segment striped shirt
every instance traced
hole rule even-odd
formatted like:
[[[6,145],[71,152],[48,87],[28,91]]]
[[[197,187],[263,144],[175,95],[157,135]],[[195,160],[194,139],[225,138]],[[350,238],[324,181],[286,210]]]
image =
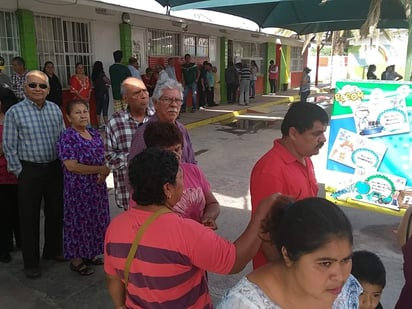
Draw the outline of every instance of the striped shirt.
[[[105,158],[107,166],[112,170],[114,180],[116,205],[120,208],[128,209],[129,195],[127,187],[127,160],[129,153],[132,138],[138,127],[149,120],[149,116],[145,116],[144,121],[140,123],[131,116],[130,112],[126,110],[117,112],[112,115],[106,127],[105,152]]]
[[[4,151],[8,164],[8,171],[18,175],[22,169],[21,161],[28,161],[36,163],[47,163],[57,159],[56,144],[65,127],[61,110],[57,105],[49,101],[45,101],[44,105],[41,109],[33,102],[26,98],[26,99],[10,108],[5,115],[3,137],[3,145]]]
[[[240,71],[240,79],[243,80],[250,80],[251,78],[251,72],[250,68],[246,67],[242,67],[242,69]]]
[[[140,242],[134,259],[130,267],[129,280],[126,296],[126,308],[162,308],[209,309],[213,308],[204,270],[227,275],[233,267],[236,257],[236,250],[233,244],[219,236],[213,231],[190,219],[184,219],[173,213],[168,213],[160,216],[146,229]],[[109,275],[124,279],[124,264],[137,230],[152,213],[138,209],[133,208],[121,214],[112,220],[106,232],[104,264],[105,272]]]

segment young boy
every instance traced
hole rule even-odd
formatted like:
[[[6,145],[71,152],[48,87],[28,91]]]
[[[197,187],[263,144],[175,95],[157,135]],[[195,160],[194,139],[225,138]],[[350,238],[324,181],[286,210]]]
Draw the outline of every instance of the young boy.
[[[359,309],[381,309],[383,308],[380,302],[381,295],[386,283],[386,272],[383,263],[377,255],[368,251],[357,251],[353,253],[352,262],[352,274],[360,283],[363,289],[363,293],[359,297]]]

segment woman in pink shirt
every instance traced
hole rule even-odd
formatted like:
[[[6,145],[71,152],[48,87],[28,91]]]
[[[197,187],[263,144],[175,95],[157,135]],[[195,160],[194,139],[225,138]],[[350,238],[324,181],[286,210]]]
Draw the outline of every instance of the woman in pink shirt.
[[[220,206],[218,202],[210,189],[210,185],[201,169],[195,164],[179,162],[183,172],[184,188],[182,198],[175,205],[172,210],[184,218],[189,218],[201,223],[213,229],[217,229],[216,220],[220,211]],[[180,162],[182,153],[183,141],[182,134],[177,126],[172,123],[152,122],[147,125],[144,134],[144,139],[147,147],[154,147],[169,150],[175,153]],[[131,201],[131,207],[135,203]]]

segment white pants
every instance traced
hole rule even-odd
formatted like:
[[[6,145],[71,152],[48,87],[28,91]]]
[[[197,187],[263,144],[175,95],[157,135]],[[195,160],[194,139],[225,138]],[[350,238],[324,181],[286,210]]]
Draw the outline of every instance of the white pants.
[[[240,81],[240,85],[239,89],[240,91],[239,104],[249,104],[249,96],[250,80],[242,79]]]

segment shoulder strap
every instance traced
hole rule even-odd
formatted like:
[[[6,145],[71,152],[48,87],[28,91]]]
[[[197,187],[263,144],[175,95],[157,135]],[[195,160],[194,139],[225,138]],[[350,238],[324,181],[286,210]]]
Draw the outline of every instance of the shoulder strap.
[[[406,233],[405,237],[406,235],[406,242],[408,242],[410,233],[410,230],[412,218],[412,211],[409,216],[407,226]]]
[[[131,264],[135,255],[140,241],[144,233],[147,228],[155,219],[161,215],[166,213],[171,212],[169,208],[163,207],[152,214],[140,227],[137,232],[134,240],[132,244],[126,260],[124,272],[125,287],[127,288],[128,284],[129,273]]]

